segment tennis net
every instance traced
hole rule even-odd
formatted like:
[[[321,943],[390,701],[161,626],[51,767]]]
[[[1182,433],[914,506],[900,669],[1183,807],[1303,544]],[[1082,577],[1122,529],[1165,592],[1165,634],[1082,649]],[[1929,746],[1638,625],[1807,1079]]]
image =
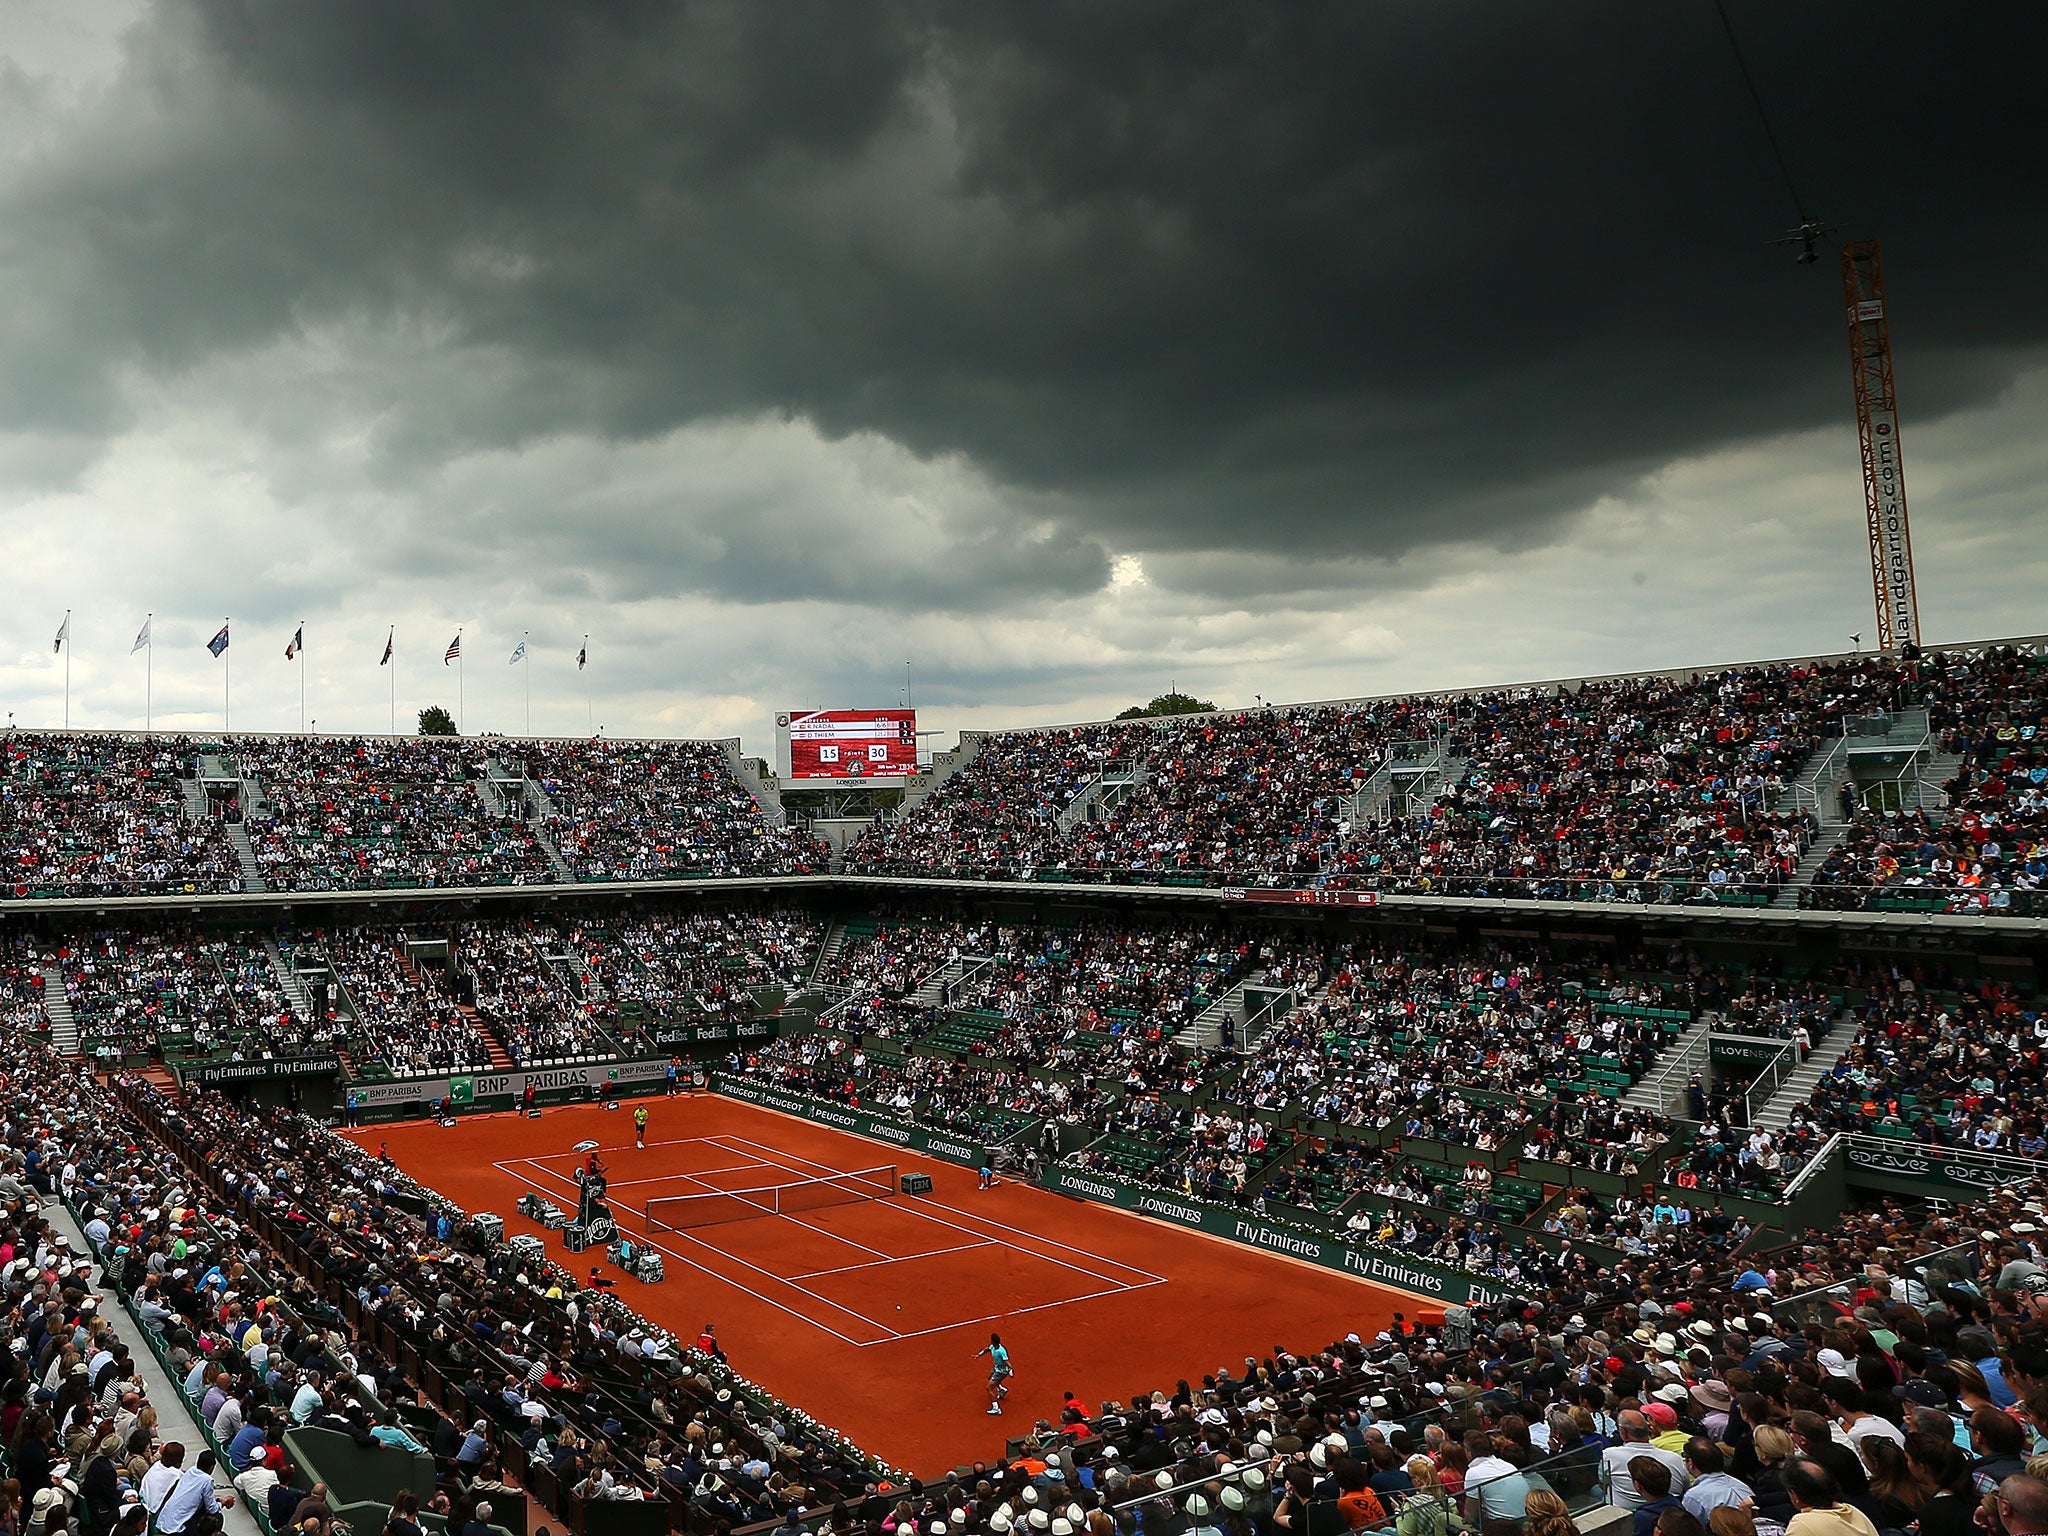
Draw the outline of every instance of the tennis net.
[[[894,1196],[898,1190],[896,1165],[885,1166],[741,1190],[714,1191],[648,1200],[644,1213],[650,1234],[756,1218],[765,1215],[784,1215]]]

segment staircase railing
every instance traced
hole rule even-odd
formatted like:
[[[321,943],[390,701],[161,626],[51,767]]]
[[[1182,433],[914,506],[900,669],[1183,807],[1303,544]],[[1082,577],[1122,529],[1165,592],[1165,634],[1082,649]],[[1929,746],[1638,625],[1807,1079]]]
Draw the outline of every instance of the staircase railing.
[[[1849,738],[1845,735],[1831,738],[1827,748],[1816,761],[1809,764],[1792,787],[1792,796],[1796,807],[1825,823],[1844,821],[1838,803],[1831,807],[1829,803],[1834,798],[1827,792],[1845,772],[1849,749]]]
[[[1762,1068],[1744,1091],[1742,1098],[1746,1125],[1756,1126],[1758,1115],[1775,1096],[1779,1087],[1788,1079],[1800,1064],[1797,1046],[1787,1041]],[[1753,1048],[1757,1037],[1742,1035],[1721,1037],[1741,1040]],[[1709,1035],[1710,1057],[1712,1040],[1717,1037]]]
[[[1653,1113],[1667,1114],[1676,1092],[1675,1081],[1687,1079],[1696,1072],[1703,1073],[1710,1060],[1712,1032],[1710,1028],[1695,1026],[1687,1037],[1659,1061],[1654,1069],[1629,1091],[1629,1097],[1654,1095]]]

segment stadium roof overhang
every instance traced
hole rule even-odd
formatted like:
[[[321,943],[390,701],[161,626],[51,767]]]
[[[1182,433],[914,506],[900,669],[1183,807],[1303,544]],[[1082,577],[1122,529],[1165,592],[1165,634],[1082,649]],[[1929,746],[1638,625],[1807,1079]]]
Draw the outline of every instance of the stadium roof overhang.
[[[1720,927],[1749,938],[1828,934],[1934,938],[1963,943],[1993,939],[2030,943],[2048,940],[2048,919],[1961,913],[1827,911],[1705,904],[1674,905],[1574,902],[1458,895],[1376,894],[1362,904],[1349,892],[1341,905],[1328,894],[1136,883],[1079,883],[851,874],[819,874],[648,881],[122,897],[61,897],[0,902],[0,918],[38,914],[106,919],[157,913],[261,921],[308,913],[368,916],[380,908],[431,906],[547,908],[554,905],[663,899],[819,894],[858,894],[1084,905],[1129,905],[1301,917],[1316,914],[1354,920],[1456,921],[1476,916],[1523,925]]]

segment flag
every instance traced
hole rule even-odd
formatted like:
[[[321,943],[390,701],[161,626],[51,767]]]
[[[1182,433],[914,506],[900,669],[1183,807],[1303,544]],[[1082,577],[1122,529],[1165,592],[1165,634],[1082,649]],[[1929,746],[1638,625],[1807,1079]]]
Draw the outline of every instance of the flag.
[[[452,641],[444,654],[444,667],[458,659],[461,655],[460,646],[460,632]]]
[[[577,660],[578,670],[580,671],[584,669],[587,663],[587,643],[584,647],[579,649]]]
[[[525,658],[527,649],[526,643],[523,639],[516,647],[509,660],[509,664],[516,664]]]
[[[141,628],[131,648],[131,655],[151,646],[151,619],[146,617],[144,624]]]
[[[230,642],[228,625],[225,621],[222,628],[207,644],[207,648],[214,657],[219,658],[229,646]]]
[[[393,644],[395,636],[395,625],[387,635],[387,643],[380,660],[380,667],[389,663],[393,655]]]
[[[68,611],[55,637],[53,648],[53,653],[61,652],[69,636],[69,627],[70,615]]]
[[[294,636],[285,649],[285,659],[291,660],[304,648],[303,633],[303,624],[295,632]]]

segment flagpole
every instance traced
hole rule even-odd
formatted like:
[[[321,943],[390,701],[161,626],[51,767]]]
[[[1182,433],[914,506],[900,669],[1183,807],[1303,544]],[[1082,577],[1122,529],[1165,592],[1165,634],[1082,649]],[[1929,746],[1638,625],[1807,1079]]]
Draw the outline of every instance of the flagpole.
[[[525,685],[525,736],[531,737],[530,651],[526,648],[530,638],[530,631],[525,631],[522,640],[522,668]]]
[[[152,734],[153,728],[153,633],[149,633],[149,643],[145,645],[146,665],[146,700],[145,735]],[[150,632],[154,612],[146,613],[145,632]]]
[[[300,730],[303,735],[306,729],[306,706],[304,648],[302,641],[296,648],[300,674]],[[303,630],[303,619],[295,637],[302,636]]]
[[[64,625],[65,644],[64,648],[65,662],[65,682],[64,727],[68,732],[69,726],[69,709],[71,685],[71,658],[72,646],[68,628],[72,610],[67,609]]]
[[[229,723],[229,663],[227,659],[227,650],[231,647],[224,644],[221,657],[223,668],[223,735],[227,734],[230,728]],[[228,629],[231,623],[231,616],[224,617],[224,631]]]
[[[464,700],[464,668],[465,660],[459,645],[462,631],[458,630],[457,643],[458,697],[458,734],[466,731],[466,708]]]
[[[582,669],[586,678],[586,736],[592,735],[592,722],[594,718],[594,707],[592,703],[592,687],[587,664],[588,640],[590,635],[586,632],[582,654],[583,662]]]

